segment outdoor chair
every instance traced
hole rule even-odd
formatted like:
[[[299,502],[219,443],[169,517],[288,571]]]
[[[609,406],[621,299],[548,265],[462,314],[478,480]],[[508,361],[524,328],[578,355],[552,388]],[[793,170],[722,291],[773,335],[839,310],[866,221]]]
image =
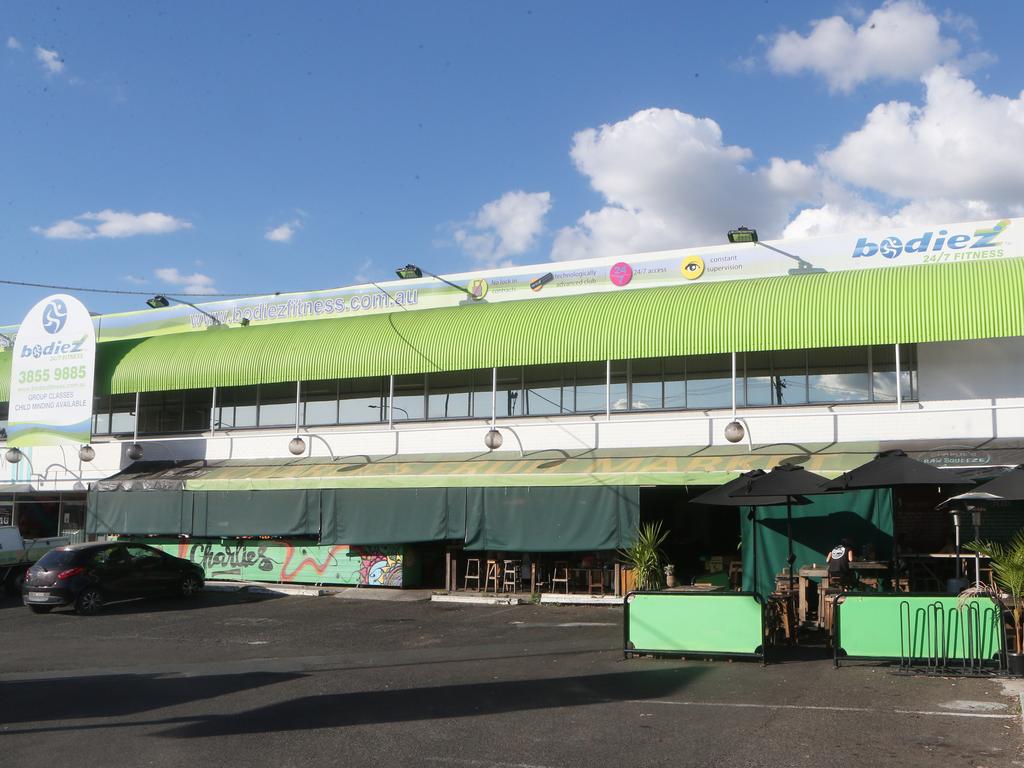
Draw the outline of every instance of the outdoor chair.
[[[464,590],[469,590],[469,582],[474,580],[475,584],[474,590],[480,591],[481,587],[481,583],[480,560],[477,558],[468,558],[466,561],[466,570],[464,578]]]
[[[554,591],[559,583],[564,585],[565,594],[569,594],[570,573],[567,561],[556,561],[552,570],[551,583],[551,590]]]
[[[587,570],[588,580],[588,595],[593,594],[595,590],[603,597],[605,593],[604,578],[604,571],[600,568],[591,568]]]
[[[491,590],[492,586],[495,594],[500,591],[501,583],[501,569],[497,560],[489,559],[486,562],[486,572],[484,586],[484,592]]]
[[[502,572],[502,592],[518,592],[521,567],[521,561],[513,560],[504,560]]]

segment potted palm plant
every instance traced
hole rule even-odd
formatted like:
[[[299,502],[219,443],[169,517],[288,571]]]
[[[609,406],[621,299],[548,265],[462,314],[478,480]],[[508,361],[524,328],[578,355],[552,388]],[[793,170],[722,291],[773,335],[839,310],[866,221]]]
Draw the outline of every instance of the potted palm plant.
[[[1014,648],[1007,651],[1007,666],[1010,674],[1019,676],[1024,675],[1024,529],[1020,529],[1007,544],[987,541],[972,542],[965,547],[970,551],[979,553],[989,559],[995,583],[1003,593],[1004,605],[1012,616],[1014,632]]]
[[[662,584],[664,566],[667,558],[661,548],[668,536],[668,531],[662,531],[662,525],[660,521],[641,526],[635,543],[627,549],[620,551],[620,556],[634,571],[635,583],[637,590],[652,590],[660,588]]]

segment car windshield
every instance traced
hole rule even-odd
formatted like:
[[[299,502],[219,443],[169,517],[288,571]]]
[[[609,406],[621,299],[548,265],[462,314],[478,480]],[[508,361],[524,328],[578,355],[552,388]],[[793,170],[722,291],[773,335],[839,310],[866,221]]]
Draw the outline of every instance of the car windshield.
[[[78,553],[75,551],[56,549],[48,552],[37,562],[37,566],[46,571],[64,568],[75,563],[78,558]]]

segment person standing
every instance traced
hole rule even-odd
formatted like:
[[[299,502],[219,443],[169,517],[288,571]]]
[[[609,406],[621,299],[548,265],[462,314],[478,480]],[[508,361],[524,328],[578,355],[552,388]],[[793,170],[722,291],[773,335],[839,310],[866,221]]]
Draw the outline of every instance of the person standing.
[[[834,581],[844,588],[852,586],[851,564],[854,558],[854,554],[851,543],[848,539],[844,539],[829,552],[826,558],[830,585]]]

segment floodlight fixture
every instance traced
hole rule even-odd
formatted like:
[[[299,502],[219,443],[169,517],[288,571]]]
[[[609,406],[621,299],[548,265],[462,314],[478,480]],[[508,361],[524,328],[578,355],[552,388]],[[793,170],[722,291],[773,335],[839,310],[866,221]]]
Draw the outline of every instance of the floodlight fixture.
[[[729,231],[727,235],[729,242],[734,244],[745,243],[758,243],[758,235],[756,230],[742,226],[737,229]]]

